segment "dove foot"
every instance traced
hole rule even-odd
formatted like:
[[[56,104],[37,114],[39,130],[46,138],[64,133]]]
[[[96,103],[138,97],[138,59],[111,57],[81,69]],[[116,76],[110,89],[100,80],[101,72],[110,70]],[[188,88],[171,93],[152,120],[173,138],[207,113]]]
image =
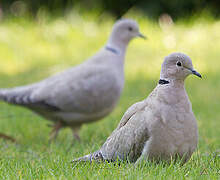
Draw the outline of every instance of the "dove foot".
[[[76,140],[80,142],[81,140],[80,136],[79,136],[78,132],[74,132],[73,135]]]
[[[69,147],[67,148],[67,152],[71,150],[70,149],[74,146],[75,140],[79,142],[81,141],[81,139],[79,135],[80,126],[76,126],[78,127],[74,127],[70,128],[72,129],[74,139],[73,140]]]
[[[13,138],[4,134],[0,133],[0,138],[5,139],[3,140],[8,140],[12,142],[16,142],[17,141]]]
[[[72,127],[72,130],[74,139],[78,141],[78,142],[82,140],[81,139],[79,135],[80,126],[76,126],[78,127]]]

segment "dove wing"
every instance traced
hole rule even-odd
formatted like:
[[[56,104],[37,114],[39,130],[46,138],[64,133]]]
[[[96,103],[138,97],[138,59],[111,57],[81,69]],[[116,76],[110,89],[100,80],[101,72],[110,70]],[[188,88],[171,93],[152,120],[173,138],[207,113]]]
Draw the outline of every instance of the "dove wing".
[[[119,129],[124,126],[135,113],[143,109],[146,105],[145,100],[138,102],[134,104],[130,107],[128,109],[123,116],[117,128],[118,129]]]
[[[122,160],[128,159],[130,161],[136,161],[139,156],[140,156],[145,143],[149,137],[149,134],[147,126],[145,122],[146,120],[143,109],[147,107],[144,101],[137,103],[130,107],[125,114],[122,119],[118,126],[113,132],[109,138],[106,141],[100,150],[101,151],[104,158],[105,159],[111,160],[115,160],[118,158]]]

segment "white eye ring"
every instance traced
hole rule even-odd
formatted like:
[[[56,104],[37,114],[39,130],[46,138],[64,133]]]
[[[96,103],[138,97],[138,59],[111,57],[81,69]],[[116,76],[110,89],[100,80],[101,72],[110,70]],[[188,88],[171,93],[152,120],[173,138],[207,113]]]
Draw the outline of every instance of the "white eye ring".
[[[176,64],[178,66],[182,66],[182,63],[178,61]]]

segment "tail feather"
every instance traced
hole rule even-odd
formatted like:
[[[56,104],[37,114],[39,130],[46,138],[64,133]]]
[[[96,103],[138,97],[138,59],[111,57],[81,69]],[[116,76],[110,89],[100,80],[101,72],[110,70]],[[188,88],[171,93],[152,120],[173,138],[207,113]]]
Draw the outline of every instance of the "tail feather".
[[[25,89],[15,88],[13,89],[0,89],[0,100],[4,101],[11,104],[18,104],[20,105],[28,103],[30,100],[30,95],[31,91],[29,89]]]
[[[0,100],[7,102],[8,102],[9,99],[8,94],[9,90],[4,89],[0,89]]]
[[[103,155],[102,154],[100,150],[98,151],[97,151],[91,154],[86,155],[82,157],[75,159],[72,161],[73,163],[80,162],[85,162],[100,161],[104,161]]]
[[[92,157],[91,159],[92,154],[90,154],[83,156],[84,157],[77,158],[71,161],[74,163],[79,162],[84,162],[91,161]]]

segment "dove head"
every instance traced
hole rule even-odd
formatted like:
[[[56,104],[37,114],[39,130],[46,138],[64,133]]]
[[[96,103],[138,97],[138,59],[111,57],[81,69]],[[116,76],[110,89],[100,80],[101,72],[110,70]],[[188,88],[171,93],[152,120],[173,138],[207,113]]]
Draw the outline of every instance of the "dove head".
[[[170,80],[185,80],[186,77],[191,74],[195,75],[201,78],[201,75],[195,70],[194,69],[190,57],[182,53],[173,53],[165,57],[165,58],[163,63],[160,77],[161,79]]]
[[[109,44],[110,44],[113,46],[121,47],[126,47],[130,40],[131,40],[136,37],[140,37],[145,39],[145,36],[140,33],[139,31],[139,27],[136,21],[129,19],[122,19],[120,20],[119,20],[114,24],[112,32],[109,40]]]

